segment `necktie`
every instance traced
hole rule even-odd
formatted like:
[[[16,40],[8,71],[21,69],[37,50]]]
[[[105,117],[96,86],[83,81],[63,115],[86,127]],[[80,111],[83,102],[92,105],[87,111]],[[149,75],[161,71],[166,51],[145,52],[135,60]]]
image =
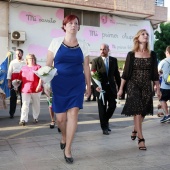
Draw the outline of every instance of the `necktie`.
[[[107,74],[108,75],[109,66],[108,63],[108,58],[109,57],[105,58],[105,66]]]

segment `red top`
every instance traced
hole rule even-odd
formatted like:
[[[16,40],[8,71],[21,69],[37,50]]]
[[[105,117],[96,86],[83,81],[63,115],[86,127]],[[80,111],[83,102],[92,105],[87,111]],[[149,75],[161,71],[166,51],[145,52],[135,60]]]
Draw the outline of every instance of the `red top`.
[[[35,91],[38,85],[39,81],[40,78],[32,71],[36,71],[40,68],[42,67],[39,65],[35,65],[31,67],[30,67],[26,65],[27,66],[23,66],[20,72],[19,76],[19,80],[23,81],[20,83],[22,83],[21,90],[22,93],[37,93],[41,91],[42,91],[42,86],[38,92]]]
[[[18,79],[19,75],[19,73],[12,73],[11,77],[11,81],[16,80],[14,79]]]

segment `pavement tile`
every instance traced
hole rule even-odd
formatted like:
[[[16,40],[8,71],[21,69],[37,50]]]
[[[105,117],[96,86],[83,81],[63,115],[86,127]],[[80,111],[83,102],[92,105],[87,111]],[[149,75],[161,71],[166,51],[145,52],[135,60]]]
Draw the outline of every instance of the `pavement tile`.
[[[0,145],[0,152],[5,151],[11,150],[10,146],[8,145]]]
[[[8,144],[6,140],[0,140],[0,146],[7,145]]]
[[[54,145],[52,146],[56,145],[55,146],[60,144],[60,141],[59,140],[55,138],[56,139],[52,139],[41,141],[36,141],[36,143],[40,146],[49,146]]]
[[[26,167],[20,163],[18,162],[13,162],[8,164],[2,165],[0,165],[0,169],[3,170],[29,170],[27,169],[26,168]]]
[[[51,159],[49,160],[44,160],[28,161],[25,163],[25,167],[29,170],[70,170],[70,168],[66,166],[68,165],[64,163],[57,159]]]
[[[95,102],[86,103],[85,109],[80,111],[81,117],[79,120],[79,129],[78,129],[73,142],[72,153],[74,160],[74,164],[70,165],[65,162],[63,152],[60,147],[61,134],[57,133],[57,128],[53,129],[49,129],[49,123],[47,123],[47,117],[43,117],[37,125],[35,125],[30,121],[26,127],[18,126],[19,114],[19,108],[13,120],[5,118],[5,112],[1,113],[1,117],[2,123],[0,129],[0,170],[56,170],[131,170],[166,170],[170,169],[169,159],[170,153],[170,123],[160,124],[160,119],[156,116],[147,116],[143,124],[143,131],[146,141],[147,151],[140,151],[138,148],[138,140],[132,141],[130,137],[133,129],[133,119],[119,116],[123,105],[121,105],[117,108],[115,113],[110,121],[110,126],[112,130],[109,136],[103,135],[98,122],[98,116],[96,111],[97,107]],[[48,107],[43,102],[43,112],[47,111]],[[154,99],[155,109],[158,102]],[[90,130],[86,130],[87,126],[90,126]],[[91,121],[92,116],[96,119]],[[10,125],[12,121],[13,125]],[[50,123],[49,116],[48,118]]]
[[[70,169],[77,170],[81,170],[79,169],[84,170],[101,170],[105,169],[112,170],[118,170],[117,168],[113,166],[111,167],[106,164],[103,163],[98,160],[94,157],[89,156],[87,155],[83,155],[83,154],[77,158],[76,159],[74,163],[72,164],[74,165],[69,166],[72,168]]]

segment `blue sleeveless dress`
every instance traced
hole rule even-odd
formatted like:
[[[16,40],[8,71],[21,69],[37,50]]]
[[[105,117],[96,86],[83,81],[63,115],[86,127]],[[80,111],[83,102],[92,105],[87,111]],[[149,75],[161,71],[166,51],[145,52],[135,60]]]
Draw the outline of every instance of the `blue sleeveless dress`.
[[[72,107],[77,107],[81,110],[83,108],[83,104],[85,88],[85,79],[83,67],[84,57],[82,51],[79,46],[74,48],[66,46],[62,43],[60,47],[58,50],[55,55],[54,60],[54,66],[57,70],[58,75],[54,77],[52,81],[51,82],[51,86],[53,94],[52,109],[56,114],[65,112],[69,109],[74,108]]]

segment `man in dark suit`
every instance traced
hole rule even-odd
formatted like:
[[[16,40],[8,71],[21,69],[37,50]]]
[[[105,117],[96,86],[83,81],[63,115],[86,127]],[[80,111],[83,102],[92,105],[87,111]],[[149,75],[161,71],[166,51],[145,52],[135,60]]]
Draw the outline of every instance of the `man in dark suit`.
[[[97,71],[100,76],[100,81],[102,86],[102,90],[104,90],[105,91],[104,96],[104,100],[105,104],[104,105],[102,99],[99,99],[101,88],[95,83],[93,79],[92,80],[94,86],[96,90],[96,93],[98,104],[99,115],[101,127],[104,135],[109,135],[109,131],[111,131],[110,127],[109,126],[109,120],[112,116],[115,110],[116,106],[117,91],[120,85],[121,79],[120,80],[120,75],[118,69],[117,59],[113,57],[109,56],[109,46],[106,44],[102,44],[100,48],[100,56],[94,59],[93,59],[92,63],[91,72]]]

